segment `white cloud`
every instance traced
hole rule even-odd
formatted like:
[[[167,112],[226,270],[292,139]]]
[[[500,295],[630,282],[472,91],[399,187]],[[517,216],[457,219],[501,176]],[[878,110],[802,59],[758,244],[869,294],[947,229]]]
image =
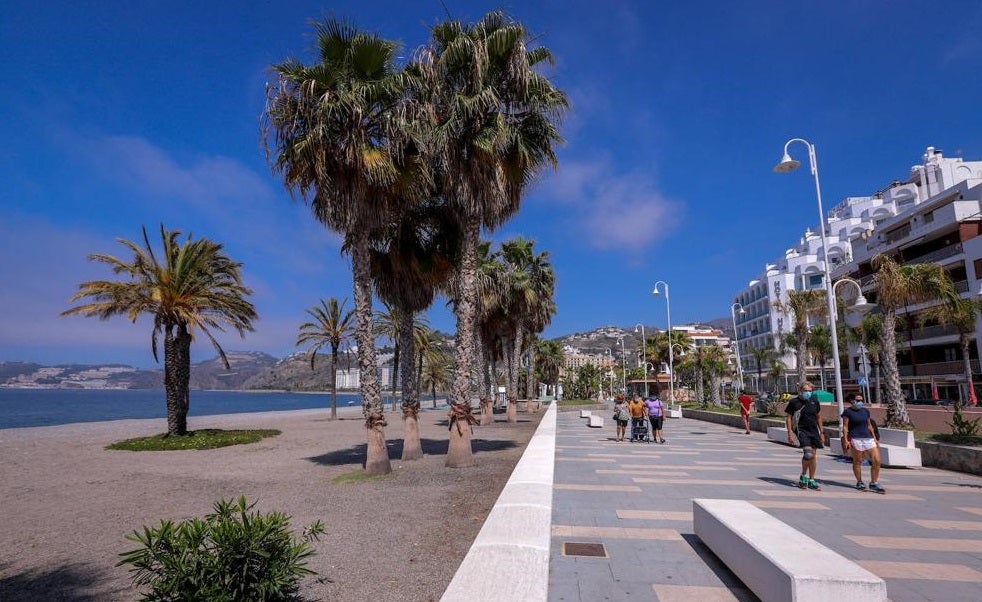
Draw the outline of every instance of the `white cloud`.
[[[667,197],[659,190],[654,178],[650,174],[641,172],[617,173],[606,160],[591,161],[563,161],[558,171],[545,178],[540,196],[554,203],[572,206],[568,220],[583,242],[597,249],[620,249],[640,251],[653,245],[665,237],[681,223],[683,204]]]

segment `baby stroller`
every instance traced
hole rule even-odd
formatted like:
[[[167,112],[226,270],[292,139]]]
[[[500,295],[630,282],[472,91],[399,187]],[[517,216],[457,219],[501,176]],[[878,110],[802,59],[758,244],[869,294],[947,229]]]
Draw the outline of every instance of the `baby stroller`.
[[[632,419],[631,432],[631,441],[645,442],[649,443],[653,441],[652,435],[649,428],[649,421],[647,418],[639,419]]]

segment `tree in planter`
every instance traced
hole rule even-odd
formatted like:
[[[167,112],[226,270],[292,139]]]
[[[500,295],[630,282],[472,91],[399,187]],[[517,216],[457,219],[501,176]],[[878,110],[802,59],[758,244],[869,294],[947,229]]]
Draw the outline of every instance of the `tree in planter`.
[[[827,310],[824,290],[814,289],[810,290],[793,290],[788,292],[788,298],[786,302],[775,302],[774,306],[782,311],[792,313],[794,324],[789,341],[793,341],[795,353],[798,387],[802,386],[806,381],[806,363],[808,348],[809,316],[814,315],[823,315]]]
[[[815,325],[809,330],[806,344],[809,352],[814,361],[819,364],[821,370],[820,374],[821,388],[826,391],[825,374],[825,367],[832,355],[832,348],[830,331],[828,327],[824,325]]]
[[[769,346],[751,348],[751,354],[754,359],[757,373],[758,394],[763,387],[761,385],[764,367],[769,365],[772,360],[776,358],[776,352],[774,348]],[[775,386],[776,389],[776,381]]]
[[[724,406],[721,394],[722,377],[732,374],[732,370],[728,364],[726,351],[722,347],[710,346],[702,347],[697,350],[702,357],[701,362],[702,369],[710,386],[710,399],[712,404],[717,407]]]
[[[959,298],[949,303],[942,303],[927,310],[922,316],[922,320],[930,320],[937,321],[941,326],[953,325],[959,334],[959,345],[962,353],[963,369],[970,401],[974,399],[974,390],[973,375],[970,356],[970,348],[974,338],[977,317],[982,310],[982,299],[965,299]]]
[[[207,239],[192,240],[191,235],[179,245],[180,231],[169,231],[160,225],[161,250],[155,252],[143,227],[143,246],[125,239],[116,239],[134,254],[130,262],[107,254],[91,254],[88,259],[110,265],[114,273],[128,276],[126,281],[90,281],[81,283],[71,302],[91,297],[91,302],[64,311],[61,315],[81,315],[105,320],[116,315],[125,315],[134,322],[143,313],[153,318],[151,345],[154,358],[158,359],[158,335],[164,334],[164,382],[167,410],[168,436],[187,435],[187,416],[189,408],[190,348],[194,335],[202,332],[213,345],[226,368],[231,369],[225,353],[210,331],[230,326],[243,336],[246,331],[252,331],[252,321],[258,318],[254,307],[246,298],[253,292],[242,284],[240,270],[242,264],[234,262],[224,253],[222,245]]]
[[[135,585],[151,588],[141,599],[148,601],[177,600],[193,600],[205,602],[299,601],[299,579],[315,573],[307,567],[307,560],[316,553],[310,544],[324,532],[323,522],[317,521],[306,528],[298,541],[290,534],[290,516],[276,512],[265,514],[253,512],[254,506],[241,497],[237,501],[221,500],[215,503],[213,512],[203,519],[195,518],[177,523],[165,519],[155,528],[146,527],[127,536],[142,547],[122,554],[118,566],[129,565]]]
[[[873,396],[875,403],[879,404],[881,400],[881,392],[880,371],[882,347],[883,314],[877,313],[864,316],[857,326],[849,330],[849,338],[866,348],[869,361],[873,369]]]
[[[346,299],[339,302],[336,298],[332,297],[326,300],[321,300],[320,306],[306,311],[314,320],[300,325],[296,345],[312,344],[309,349],[311,369],[314,369],[317,352],[324,346],[329,346],[331,354],[329,384],[331,392],[331,420],[337,420],[337,398],[336,375],[339,353],[343,346],[349,343],[353,331],[352,324],[352,312],[345,309]]]
[[[958,296],[951,279],[940,265],[934,264],[899,264],[890,256],[881,254],[874,257],[871,263],[875,271],[874,284],[877,294],[877,301],[883,314],[882,347],[882,367],[886,383],[887,411],[886,426],[896,428],[911,428],[912,426],[901,389],[899,370],[897,363],[896,326],[898,309],[910,305],[935,300],[945,303],[954,303]]]
[[[559,377],[563,363],[563,355],[562,348],[559,342],[554,340],[541,340],[537,342],[537,352],[535,356],[535,372],[539,380],[547,385],[551,385],[555,388],[559,381]]]

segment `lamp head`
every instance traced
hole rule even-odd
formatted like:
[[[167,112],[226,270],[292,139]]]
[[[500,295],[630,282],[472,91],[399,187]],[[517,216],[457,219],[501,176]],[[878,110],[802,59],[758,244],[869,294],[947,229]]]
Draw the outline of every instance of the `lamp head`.
[[[742,305],[738,313],[742,315],[746,314],[746,311]]]
[[[660,293],[657,287],[657,286],[653,289],[652,294],[652,295],[657,297],[658,295],[659,297]],[[982,294],[982,289],[980,289],[980,294]]]
[[[639,327],[640,326],[636,326],[634,332],[636,333],[640,332]]]
[[[800,167],[801,163],[791,158],[789,154],[785,152],[780,162],[774,167],[774,171],[778,173],[785,173],[790,172]]]

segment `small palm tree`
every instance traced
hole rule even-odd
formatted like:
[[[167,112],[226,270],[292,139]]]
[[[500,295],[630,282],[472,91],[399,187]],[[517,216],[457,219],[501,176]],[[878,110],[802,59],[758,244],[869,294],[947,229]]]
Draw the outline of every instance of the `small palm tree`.
[[[563,355],[562,348],[559,342],[554,340],[540,340],[537,344],[537,352],[535,358],[535,370],[538,380],[548,385],[556,386],[559,382],[559,377],[563,361]]]
[[[875,403],[879,404],[881,399],[880,373],[883,326],[883,314],[877,313],[864,316],[857,326],[851,330],[849,335],[852,340],[865,347],[869,360],[874,372],[874,397]]]
[[[223,246],[208,239],[192,240],[190,235],[179,245],[180,231],[169,231],[160,225],[161,250],[155,252],[144,226],[142,246],[125,239],[116,239],[134,255],[130,261],[105,254],[89,255],[90,260],[108,264],[116,274],[126,275],[125,281],[90,281],[81,283],[71,302],[91,297],[91,302],[64,311],[61,315],[80,315],[105,319],[122,314],[134,322],[143,313],[154,319],[151,344],[154,359],[158,361],[158,335],[164,334],[164,382],[167,410],[168,436],[186,435],[189,405],[190,345],[198,330],[210,340],[226,368],[231,369],[225,353],[210,330],[223,331],[227,325],[243,336],[246,331],[252,331],[252,321],[258,318],[254,307],[246,298],[253,292],[242,284],[240,269],[242,264],[234,262],[223,252]]]
[[[982,299],[965,299],[959,298],[950,303],[940,304],[926,311],[924,317],[938,322],[942,325],[953,325],[959,334],[959,345],[961,349],[963,364],[963,368],[968,388],[968,394],[970,400],[974,390],[973,376],[970,355],[970,349],[974,334],[978,315],[982,312]]]
[[[828,327],[824,325],[815,325],[809,330],[806,344],[809,352],[813,360],[819,364],[821,372],[820,371],[821,389],[826,390],[825,375],[825,367],[832,355],[832,348],[830,331]]]
[[[871,265],[875,269],[874,284],[877,294],[877,301],[883,314],[882,349],[883,370],[886,382],[887,411],[886,422],[887,426],[898,428],[908,428],[912,426],[902,393],[897,362],[896,327],[898,309],[914,304],[936,300],[949,304],[955,303],[958,297],[951,279],[941,266],[934,264],[899,264],[888,255],[880,254],[873,258]]]
[[[433,351],[433,352],[422,354],[423,364],[420,381],[422,388],[431,392],[432,396],[432,407],[436,409],[436,395],[437,391],[445,391],[450,383],[451,371],[451,361],[448,355],[440,351]]]
[[[791,312],[793,316],[794,324],[791,335],[793,336],[798,382],[800,388],[806,381],[807,342],[809,329],[808,322],[810,316],[814,314],[821,315],[826,311],[825,291],[816,289],[810,290],[792,290],[788,292],[788,302],[775,302],[774,306],[782,311]]]
[[[751,354],[755,362],[757,374],[758,389],[762,388],[760,384],[762,381],[763,370],[765,366],[768,366],[771,361],[776,358],[776,351],[773,347],[769,346],[751,348]]]
[[[329,371],[330,376],[331,406],[330,420],[337,420],[337,398],[336,375],[339,353],[342,347],[349,344],[353,331],[353,313],[345,308],[347,299],[340,302],[334,296],[321,301],[319,305],[307,310],[313,321],[303,323],[299,328],[296,346],[311,344],[308,350],[312,370],[314,369],[317,353],[325,346],[329,347],[331,361]]]

